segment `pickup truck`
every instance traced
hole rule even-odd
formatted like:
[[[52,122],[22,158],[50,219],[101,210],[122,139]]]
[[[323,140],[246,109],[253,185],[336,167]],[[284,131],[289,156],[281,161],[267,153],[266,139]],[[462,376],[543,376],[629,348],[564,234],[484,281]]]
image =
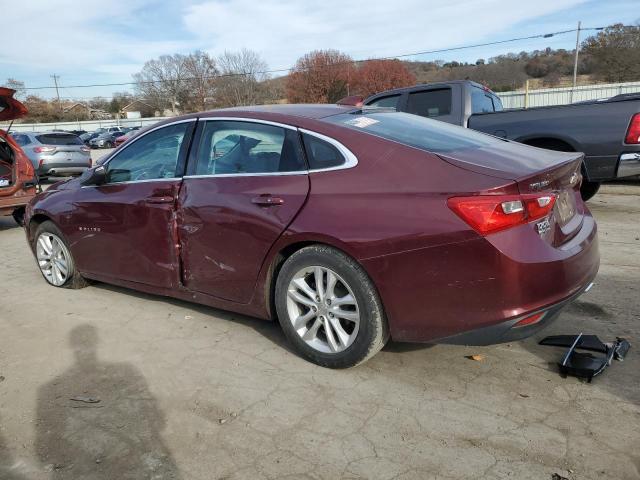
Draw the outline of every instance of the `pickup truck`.
[[[363,101],[364,106],[390,108],[458,125],[529,145],[550,150],[583,152],[585,156],[582,170],[583,178],[581,189],[582,196],[586,201],[598,191],[601,182],[627,176],[640,175],[640,95],[621,95],[604,100],[584,102],[567,105],[505,110],[498,96],[488,88],[477,83],[465,80],[420,85],[386,91],[372,96]]]

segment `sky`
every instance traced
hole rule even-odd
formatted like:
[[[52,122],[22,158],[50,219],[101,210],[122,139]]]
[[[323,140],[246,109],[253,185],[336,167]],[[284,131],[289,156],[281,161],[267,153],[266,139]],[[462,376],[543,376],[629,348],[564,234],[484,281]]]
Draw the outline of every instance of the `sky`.
[[[394,56],[421,51],[448,48],[553,32],[576,28],[578,21],[585,27],[598,27],[616,23],[635,24],[640,18],[637,0],[538,0],[534,3],[502,0],[350,0],[297,1],[291,0],[82,0],[31,0],[19,2],[5,0],[3,7],[2,48],[0,52],[0,85],[9,77],[24,81],[27,87],[53,87],[53,74],[59,75],[60,97],[82,99],[98,96],[110,96],[115,91],[131,90],[131,86],[70,88],[74,85],[130,82],[146,61],[164,54],[188,53],[198,49],[215,55],[244,48],[256,50],[272,69],[290,68],[301,55],[317,49],[337,49],[359,59]],[[527,40],[500,45],[409,57],[414,60],[455,60],[472,62],[510,52],[528,51],[547,47],[573,49],[575,45],[575,32],[545,39]],[[56,94],[53,88],[29,90],[46,98]]]

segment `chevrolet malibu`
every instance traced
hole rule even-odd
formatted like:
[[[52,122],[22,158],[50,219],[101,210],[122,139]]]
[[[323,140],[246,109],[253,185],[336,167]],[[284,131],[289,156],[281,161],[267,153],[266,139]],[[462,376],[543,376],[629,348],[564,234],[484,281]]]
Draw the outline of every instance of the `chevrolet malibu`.
[[[319,365],[336,368],[355,366],[378,352],[387,340],[484,345],[520,339],[535,333],[558,316],[561,309],[590,287],[600,265],[595,222],[579,195],[582,154],[554,152],[522,145],[409,114],[331,105],[281,105],[213,111],[171,119],[151,127],[114,151],[102,164],[37,196],[27,208],[25,223],[27,236],[42,275],[52,286],[77,288],[95,280],[278,321],[298,353]]]

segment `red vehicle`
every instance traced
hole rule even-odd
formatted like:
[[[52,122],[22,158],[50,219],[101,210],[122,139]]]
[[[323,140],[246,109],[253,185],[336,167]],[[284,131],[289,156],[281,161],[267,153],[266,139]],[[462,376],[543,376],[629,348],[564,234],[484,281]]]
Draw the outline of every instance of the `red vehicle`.
[[[379,351],[390,336],[396,341],[486,344],[523,338],[538,331],[557,316],[561,308],[588,288],[599,269],[596,223],[579,195],[581,154],[554,152],[531,147],[409,114],[331,105],[282,105],[221,110],[175,118],[145,130],[81,177],[55,185],[32,201],[26,213],[26,233],[44,278],[54,286],[81,287],[88,278],[278,321],[296,350],[312,361],[327,367],[347,367],[360,363]]]
[[[125,134],[116,138],[115,137],[114,144],[116,148],[130,139],[138,133],[139,133],[138,130],[131,130]]]
[[[25,207],[30,200],[36,195],[37,181],[34,168],[31,162],[19,146],[8,133],[0,128],[0,216],[13,215],[17,222],[22,223]],[[26,107],[13,97],[15,90],[0,87],[0,121],[10,121],[24,116],[28,113]]]

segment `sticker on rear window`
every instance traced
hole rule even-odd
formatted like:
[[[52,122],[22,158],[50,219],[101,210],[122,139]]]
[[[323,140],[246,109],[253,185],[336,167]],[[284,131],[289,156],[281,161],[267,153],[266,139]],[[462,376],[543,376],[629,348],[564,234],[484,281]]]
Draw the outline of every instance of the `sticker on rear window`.
[[[379,123],[379,121],[372,118],[366,117],[359,117],[357,118],[351,119],[344,122],[344,123],[360,128],[365,128],[374,124]]]

